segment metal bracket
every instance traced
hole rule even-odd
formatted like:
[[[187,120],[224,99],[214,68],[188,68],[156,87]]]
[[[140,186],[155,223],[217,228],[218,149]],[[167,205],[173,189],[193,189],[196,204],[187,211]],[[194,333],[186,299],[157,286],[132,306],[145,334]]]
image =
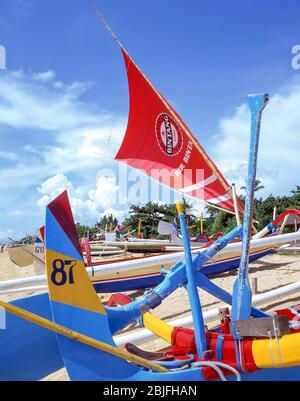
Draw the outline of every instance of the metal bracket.
[[[146,306],[152,309],[153,309],[160,305],[162,301],[161,297],[153,290],[151,290],[145,294]]]
[[[231,321],[229,309],[228,307],[223,307],[225,308],[219,308],[219,314],[220,324],[220,328],[223,334],[230,334],[231,332]]]
[[[219,308],[219,317],[222,325],[223,322],[224,324],[225,319],[230,316],[229,309],[228,307],[222,307],[224,308]]]

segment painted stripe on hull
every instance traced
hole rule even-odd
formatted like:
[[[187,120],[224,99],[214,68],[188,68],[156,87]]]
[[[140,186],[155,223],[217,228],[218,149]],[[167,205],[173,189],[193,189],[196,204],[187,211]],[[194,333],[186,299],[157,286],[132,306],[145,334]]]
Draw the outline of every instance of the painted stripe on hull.
[[[164,277],[158,272],[150,274],[144,274],[127,277],[117,278],[105,280],[93,280],[93,284],[97,292],[113,292],[135,290],[142,289],[153,286],[157,285],[163,281]],[[202,273],[208,276],[222,273],[239,267],[240,257],[221,261],[204,266],[202,270],[201,269]],[[250,256],[250,263],[265,256],[272,252],[272,249],[269,249],[262,252],[255,253]]]

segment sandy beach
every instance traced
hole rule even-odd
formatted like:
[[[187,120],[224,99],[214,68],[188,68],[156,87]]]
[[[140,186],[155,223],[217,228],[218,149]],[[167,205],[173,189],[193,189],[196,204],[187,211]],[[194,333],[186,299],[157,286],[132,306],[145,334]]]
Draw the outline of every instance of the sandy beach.
[[[250,265],[249,274],[251,283],[253,278],[257,278],[257,287],[258,293],[265,292],[300,280],[300,255],[282,255],[276,254],[269,255]],[[165,300],[160,306],[155,309],[154,314],[159,317],[167,321],[190,314],[190,309],[186,289],[180,288]],[[30,276],[35,274],[33,265],[20,268],[10,261],[6,252],[0,254],[0,281]],[[212,282],[231,292],[233,283],[236,278],[236,272],[230,272],[212,278]],[[200,290],[199,292],[203,309],[206,310],[217,308],[223,304],[212,296]],[[276,302],[264,305],[263,310],[271,310],[285,305],[286,304],[292,305],[300,302],[300,293],[282,299],[280,303]],[[64,368],[46,377],[42,380],[68,380],[68,376]],[[165,347],[167,344],[160,340],[155,340],[140,347],[147,350],[157,350]],[[10,301],[14,299],[21,298],[25,294],[2,294],[1,299],[5,301]],[[105,302],[108,296],[106,293],[101,299]],[[25,296],[34,295],[32,293]]]

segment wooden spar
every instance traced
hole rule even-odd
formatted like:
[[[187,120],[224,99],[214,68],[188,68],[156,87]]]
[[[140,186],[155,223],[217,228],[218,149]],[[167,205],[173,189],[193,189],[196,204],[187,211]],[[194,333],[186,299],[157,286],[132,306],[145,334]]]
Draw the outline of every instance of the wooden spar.
[[[216,167],[212,162],[202,147],[185,126],[177,116],[169,105],[152,84],[150,81],[135,62],[128,52],[112,29],[99,11],[94,0],[89,0],[90,3],[96,15],[99,19],[104,25],[118,45],[122,50],[126,52],[127,56],[137,69],[167,109],[170,114],[174,119],[177,123],[181,129],[187,136],[201,155],[214,174],[216,176],[223,187],[226,193],[233,197],[231,188],[226,182]],[[208,201],[207,203],[212,207],[218,209],[223,210],[229,213],[234,214],[234,212],[216,206]],[[126,70],[128,70],[129,65],[126,65]]]
[[[138,227],[137,238],[140,238],[141,230],[141,225],[142,221],[143,220],[139,219]]]
[[[280,227],[279,234],[283,234],[283,232],[289,218],[289,215],[286,215],[284,218],[284,219]]]
[[[0,300],[0,307],[4,308],[6,311],[26,320],[43,327],[51,331],[69,338],[73,340],[111,354],[130,362],[154,371],[161,372],[168,372],[168,369],[139,357],[121,349],[110,345],[103,342],[87,336],[72,330],[66,327],[32,313],[8,303],[4,302]]]
[[[226,212],[230,214],[235,215],[235,212],[233,211],[228,210],[223,208],[210,203],[207,201],[202,201],[207,204],[207,206],[214,208],[218,210]],[[188,196],[190,195],[185,195]]]
[[[241,224],[239,210],[237,202],[236,188],[234,182],[232,185],[232,193],[234,206],[235,214],[236,218],[237,226]]]
[[[89,0],[90,3],[98,18],[99,18],[110,33],[114,39],[121,49],[125,49],[124,47],[117,36],[108,24],[102,15],[99,11],[94,0]]]

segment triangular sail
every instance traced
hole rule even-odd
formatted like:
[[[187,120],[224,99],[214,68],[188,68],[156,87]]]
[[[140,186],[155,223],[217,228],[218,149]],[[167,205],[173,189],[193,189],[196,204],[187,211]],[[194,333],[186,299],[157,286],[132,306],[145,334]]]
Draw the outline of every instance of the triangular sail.
[[[130,108],[128,124],[124,139],[115,159],[137,169],[141,170],[152,178],[173,189],[202,200],[210,204],[233,212],[234,210],[231,188],[224,177],[171,105],[160,95],[122,47],[128,77],[130,97]],[[239,209],[243,210],[243,204],[238,200]]]

